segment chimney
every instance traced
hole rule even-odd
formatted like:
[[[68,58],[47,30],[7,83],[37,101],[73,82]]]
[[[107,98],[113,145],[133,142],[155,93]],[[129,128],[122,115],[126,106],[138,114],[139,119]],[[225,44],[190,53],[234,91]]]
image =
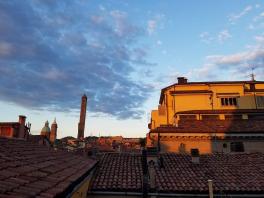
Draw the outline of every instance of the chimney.
[[[177,78],[178,80],[178,84],[187,84],[188,81],[187,78],[183,77],[179,77]]]
[[[19,123],[24,126],[25,126],[26,118],[27,117],[23,115],[19,115]]]
[[[20,126],[19,127],[18,138],[27,138],[27,130],[25,124],[26,120],[26,116],[22,115],[19,115],[19,122]]]
[[[197,164],[199,164],[200,158],[199,153],[199,149],[194,148],[192,149],[191,150],[191,159],[192,163]]]

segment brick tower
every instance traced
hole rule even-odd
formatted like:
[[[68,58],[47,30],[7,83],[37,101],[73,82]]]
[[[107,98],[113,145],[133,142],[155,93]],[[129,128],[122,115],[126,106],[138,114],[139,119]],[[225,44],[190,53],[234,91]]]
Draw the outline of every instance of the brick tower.
[[[80,116],[80,120],[78,126],[78,137],[76,138],[80,139],[83,139],[84,137],[84,130],[85,126],[86,112],[87,100],[87,96],[85,94],[82,96],[81,105]]]
[[[54,121],[51,126],[50,138],[50,142],[53,143],[55,142],[57,135],[57,129],[58,127],[56,122],[56,118],[55,117]]]

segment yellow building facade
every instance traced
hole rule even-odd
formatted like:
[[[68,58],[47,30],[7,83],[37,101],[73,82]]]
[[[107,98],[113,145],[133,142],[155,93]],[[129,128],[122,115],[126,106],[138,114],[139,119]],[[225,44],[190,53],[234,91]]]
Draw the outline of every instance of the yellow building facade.
[[[264,109],[264,81],[236,81],[214,82],[187,82],[187,79],[183,77],[178,77],[178,83],[174,84],[163,89],[161,91],[160,99],[158,109],[151,112],[151,118],[150,129],[153,129],[163,125],[177,125],[177,121],[181,118],[175,116],[176,113],[184,111],[197,110],[234,110],[238,109],[242,110],[251,109]]]
[[[264,122],[264,81],[233,81],[211,82],[189,82],[183,77],[179,77],[178,82],[161,90],[161,92],[158,109],[151,112],[151,119],[149,125],[150,132],[147,137],[147,146],[157,146],[157,141],[159,141],[159,150],[179,152],[184,148],[188,153],[191,148],[199,148],[202,153],[209,153],[221,151],[229,152],[233,141],[236,136],[236,141],[243,141],[244,145],[248,145],[246,151],[253,152],[263,149],[264,145],[262,139],[259,143],[264,133],[261,129],[252,127],[252,131],[249,126],[260,126],[262,122],[257,122],[261,120]],[[255,149],[255,145],[262,149]],[[247,131],[241,128],[243,126]],[[256,139],[259,135],[261,138]],[[223,146],[224,142],[227,146]]]

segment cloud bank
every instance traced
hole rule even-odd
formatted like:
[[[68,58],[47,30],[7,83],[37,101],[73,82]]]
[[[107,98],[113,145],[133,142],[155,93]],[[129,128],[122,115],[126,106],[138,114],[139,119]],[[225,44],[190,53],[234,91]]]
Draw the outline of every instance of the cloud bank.
[[[230,80],[240,79],[241,80],[246,80],[244,79],[250,80],[249,76],[253,68],[257,80],[263,80],[264,76],[264,48],[259,46],[255,46],[254,48],[237,53],[232,54],[228,55],[211,55],[206,57],[205,64],[200,68],[194,69],[190,71],[189,76],[196,78],[202,76],[207,79],[211,80],[215,80],[223,74],[230,78]]]
[[[54,1],[50,0],[44,1],[26,1],[16,0],[12,1],[0,1],[0,100],[12,102],[25,107],[35,109],[46,109],[54,111],[68,111],[79,109],[81,95],[85,92],[88,96],[88,105],[89,111],[114,116],[119,119],[134,118],[140,118],[143,112],[138,110],[150,94],[151,88],[143,82],[134,77],[138,67],[148,67],[149,65],[146,59],[147,52],[138,44],[138,40],[146,34],[143,29],[132,24],[124,12],[117,10],[107,10],[98,8],[86,1]]]

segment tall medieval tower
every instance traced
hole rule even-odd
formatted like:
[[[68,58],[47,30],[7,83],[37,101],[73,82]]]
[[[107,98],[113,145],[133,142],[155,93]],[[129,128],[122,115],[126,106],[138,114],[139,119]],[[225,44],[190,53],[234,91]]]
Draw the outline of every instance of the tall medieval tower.
[[[87,100],[87,96],[85,94],[82,96],[81,105],[80,116],[80,120],[78,126],[78,137],[76,138],[80,139],[83,139],[84,137],[85,122],[86,116],[86,112]]]
[[[51,126],[50,138],[50,142],[53,143],[55,142],[57,135],[57,129],[58,127],[56,122],[56,118],[55,117],[54,121]]]

